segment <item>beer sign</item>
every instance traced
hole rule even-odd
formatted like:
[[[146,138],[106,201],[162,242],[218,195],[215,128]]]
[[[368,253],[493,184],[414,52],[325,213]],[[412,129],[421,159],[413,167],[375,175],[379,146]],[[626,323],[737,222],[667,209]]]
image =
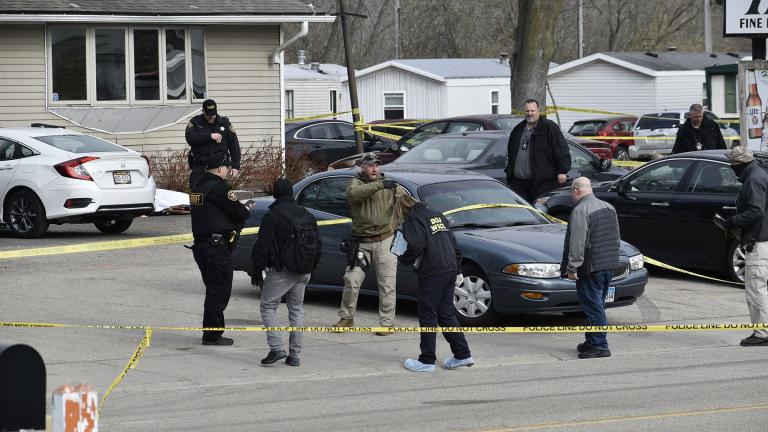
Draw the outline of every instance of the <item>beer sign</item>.
[[[731,36],[738,37],[761,36],[765,37],[768,33],[768,0],[724,0],[724,36],[728,37]]]
[[[754,61],[740,61],[738,71],[740,112],[741,116],[740,120],[741,128],[740,134],[742,143],[746,143],[752,150],[768,151],[768,62],[763,60]]]

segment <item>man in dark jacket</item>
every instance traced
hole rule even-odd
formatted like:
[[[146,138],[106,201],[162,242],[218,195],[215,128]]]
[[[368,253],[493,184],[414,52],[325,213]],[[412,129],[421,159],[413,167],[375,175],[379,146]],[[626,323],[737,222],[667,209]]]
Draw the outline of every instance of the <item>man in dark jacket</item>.
[[[679,128],[675,142],[673,147],[672,154],[693,151],[719,149],[727,149],[719,126],[714,120],[705,119],[702,105],[698,104],[694,104],[690,106],[688,118],[683,125]]]
[[[405,253],[398,258],[400,263],[415,266],[419,281],[418,309],[420,327],[458,327],[459,323],[454,313],[453,297],[455,285],[463,283],[461,272],[461,258],[454,235],[449,229],[449,223],[443,215],[430,209],[423,203],[417,202],[404,222],[402,230],[404,238],[408,245]],[[421,335],[421,354],[418,359],[406,359],[403,364],[405,369],[415,372],[429,372],[435,370],[436,352],[436,333],[424,331]],[[473,365],[470,349],[462,332],[444,332],[443,335],[450,346],[453,356],[444,360],[444,368],[449,369]]]
[[[276,328],[279,324],[275,313],[282,299],[285,295],[289,316],[289,322],[291,327],[302,327],[304,318],[303,303],[305,288],[311,277],[311,271],[307,273],[298,273],[287,268],[286,263],[281,262],[279,250],[284,250],[288,242],[299,241],[292,237],[293,228],[287,217],[300,218],[307,216],[314,226],[314,236],[311,247],[314,254],[314,269],[320,259],[320,241],[317,229],[317,222],[306,209],[295,202],[293,195],[293,185],[286,179],[280,178],[273,184],[273,194],[275,201],[270,205],[269,210],[262,218],[256,243],[252,252],[253,263],[252,284],[262,285],[260,309],[263,325]],[[272,364],[285,357],[287,365],[300,366],[299,356],[302,345],[302,332],[291,331],[289,338],[289,355],[284,351],[282,337],[276,332],[268,331],[267,340],[270,350],[267,356],[260,362],[265,365]],[[266,280],[262,280],[262,271],[269,268]]]
[[[192,228],[194,239],[193,254],[202,276],[206,289],[203,320],[203,328],[225,328],[224,311],[230,299],[233,275],[233,268],[231,254],[245,220],[250,216],[249,208],[240,202],[225,180],[229,173],[229,159],[225,153],[213,153],[207,160],[207,171],[201,174],[191,186],[190,200]],[[204,331],[202,341],[203,345],[232,345],[233,339],[222,336],[223,330]]]
[[[185,140],[191,147],[188,156],[188,160],[191,171],[190,176],[190,185],[195,181],[194,177],[198,177],[204,173],[208,158],[214,153],[227,153],[231,161],[231,175],[237,176],[240,168],[241,152],[238,138],[235,130],[227,117],[217,115],[217,103],[211,99],[207,99],[202,106],[203,113],[191,118],[185,130]]]
[[[753,154],[746,146],[741,145],[732,148],[729,158],[732,168],[743,185],[737,197],[736,206],[736,214],[727,220],[727,228],[736,227],[741,231],[741,244],[745,249],[745,294],[752,324],[761,324],[768,323],[768,226],[766,206],[768,205],[768,173],[754,161]],[[760,329],[741,341],[741,346],[768,346],[768,330]]]
[[[517,125],[512,131],[508,142],[507,151],[508,160],[505,169],[507,184],[516,192],[529,202],[533,203],[536,197],[565,183],[567,179],[567,173],[571,168],[571,158],[567,143],[557,124],[540,116],[538,100],[530,99],[525,102],[524,108],[526,120]]]
[[[620,233],[616,211],[610,204],[600,200],[593,195],[590,180],[585,177],[579,177],[571,185],[571,197],[576,203],[572,211],[566,233],[561,271],[568,279],[576,281],[577,294],[581,308],[586,313],[589,326],[608,326],[604,305],[614,268],[619,264]],[[586,341],[577,345],[578,357],[584,359],[611,356],[605,332],[587,332],[585,336]]]

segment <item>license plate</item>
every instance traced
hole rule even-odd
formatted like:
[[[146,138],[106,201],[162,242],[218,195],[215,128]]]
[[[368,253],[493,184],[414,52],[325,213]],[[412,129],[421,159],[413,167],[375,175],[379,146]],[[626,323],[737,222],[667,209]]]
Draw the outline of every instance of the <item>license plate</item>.
[[[131,176],[129,171],[114,171],[113,174],[114,183],[117,184],[130,184],[131,182]]]
[[[605,303],[609,303],[614,302],[615,298],[615,287],[609,287],[605,301]]]

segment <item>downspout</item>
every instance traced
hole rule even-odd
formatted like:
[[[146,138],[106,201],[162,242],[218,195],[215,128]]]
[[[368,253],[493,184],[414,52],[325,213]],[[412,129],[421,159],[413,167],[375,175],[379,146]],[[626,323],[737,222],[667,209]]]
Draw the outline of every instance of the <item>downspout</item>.
[[[273,52],[272,59],[273,57],[273,63],[278,64],[281,62],[280,58],[280,54],[291,45],[308,34],[309,24],[307,21],[304,21],[299,32],[292,36],[286,41],[276,48]]]
[[[308,34],[309,25],[308,21],[303,21],[300,31],[279,45],[272,53],[272,60],[274,64],[281,64],[279,76],[280,76],[280,133],[281,169],[281,176],[284,176],[286,172],[286,153],[285,130],[285,94],[284,71],[284,65],[282,65],[282,52],[294,43]],[[280,26],[280,38],[282,41],[283,35],[283,26]]]

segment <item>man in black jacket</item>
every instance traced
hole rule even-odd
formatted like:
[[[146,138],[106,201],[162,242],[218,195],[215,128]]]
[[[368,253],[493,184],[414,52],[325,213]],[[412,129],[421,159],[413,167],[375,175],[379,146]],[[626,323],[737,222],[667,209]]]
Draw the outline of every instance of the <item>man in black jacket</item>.
[[[768,202],[768,173],[754,161],[753,154],[746,146],[741,145],[732,148],[729,158],[732,168],[743,185],[737,197],[736,206],[736,214],[726,221],[727,228],[736,227],[741,230],[741,245],[746,249],[745,264],[745,294],[752,324],[763,324],[768,322],[768,213],[766,209]],[[741,341],[741,346],[768,346],[768,330],[760,329]]]
[[[567,143],[557,124],[540,116],[538,100],[530,99],[525,102],[524,108],[526,120],[517,125],[512,131],[508,142],[507,151],[508,160],[505,169],[507,184],[516,192],[529,202],[533,203],[536,197],[565,183],[567,179],[567,173],[571,168],[571,158]]]
[[[203,328],[225,328],[224,311],[230,299],[233,275],[233,268],[231,254],[243,224],[250,214],[249,208],[240,202],[225,180],[229,172],[229,159],[225,153],[213,153],[207,160],[207,171],[202,173],[191,186],[190,200],[192,229],[194,238],[193,255],[201,273],[206,290],[203,320]],[[232,345],[233,340],[222,336],[223,330],[204,331],[202,341],[203,345]]]
[[[694,104],[690,106],[688,118],[683,125],[679,128],[675,142],[673,147],[672,154],[693,151],[719,149],[727,149],[719,126],[714,120],[705,119],[702,105],[698,104]]]
[[[461,258],[454,235],[449,229],[449,223],[443,215],[428,208],[424,203],[418,202],[413,207],[402,228],[403,236],[408,245],[405,253],[398,258],[400,264],[415,265],[419,280],[418,309],[420,327],[458,327],[459,323],[455,315],[453,301],[455,285],[463,283],[461,272]],[[436,352],[436,333],[424,331],[421,335],[421,354],[418,359],[406,359],[403,364],[405,369],[415,372],[430,372],[435,370]],[[463,366],[473,366],[473,361],[468,344],[462,332],[444,332],[443,335],[450,346],[453,356],[444,360],[445,369],[453,369]]]
[[[311,272],[297,272],[288,268],[289,264],[281,261],[279,250],[286,251],[288,242],[297,242],[304,241],[291,236],[295,231],[288,218],[295,220],[305,219],[313,225],[314,231],[310,244],[300,245],[305,251],[314,255],[312,269],[316,268],[320,258],[320,242],[316,220],[306,209],[295,202],[293,195],[293,186],[287,179],[281,178],[273,184],[273,194],[275,201],[270,205],[269,210],[262,218],[256,243],[252,251],[253,266],[252,281],[253,285],[262,285],[260,310],[263,324],[268,327],[275,327],[279,325],[276,312],[282,297],[286,296],[290,327],[303,327],[304,312],[303,307],[305,288],[311,277]],[[282,337],[276,332],[268,331],[267,340],[270,350],[267,356],[260,361],[264,365],[272,364],[285,357],[287,365],[300,366],[299,356],[302,345],[302,332],[290,331],[288,355],[283,349]],[[262,280],[262,271],[269,268],[266,280]]]
[[[203,113],[191,118],[185,130],[185,140],[191,147],[188,156],[188,160],[191,171],[190,176],[190,187],[196,178],[203,174],[210,155],[218,153],[227,153],[231,161],[231,175],[237,176],[240,168],[241,151],[236,131],[227,117],[217,115],[217,103],[211,99],[207,99],[202,106]]]

